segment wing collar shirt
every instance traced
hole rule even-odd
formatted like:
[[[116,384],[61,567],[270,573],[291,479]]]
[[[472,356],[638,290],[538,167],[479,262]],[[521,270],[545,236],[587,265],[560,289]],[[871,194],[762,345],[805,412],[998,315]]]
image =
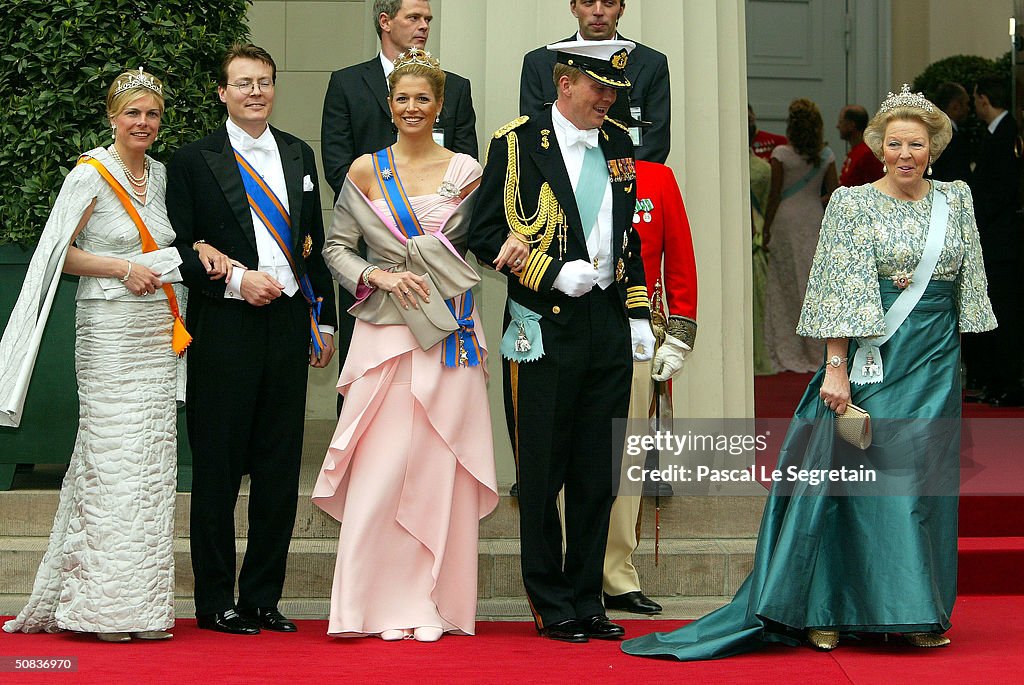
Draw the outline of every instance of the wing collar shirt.
[[[581,131],[560,113],[556,102],[551,108],[554,131],[569,178],[575,192],[581,175],[584,155],[587,148],[599,147],[599,129]],[[614,269],[612,263],[611,243],[612,231],[612,196],[610,180],[606,185],[596,223],[587,240],[588,253],[592,262],[596,262],[598,274],[598,285],[603,289],[608,287],[614,280]]]
[[[279,199],[286,211],[290,211],[286,184],[277,144],[269,125],[259,138],[253,138],[228,118],[226,125],[230,143],[252,166]],[[284,294],[290,297],[298,291],[298,285],[285,256],[267,228],[250,207],[250,212],[253,223],[259,259],[258,270],[268,274],[284,285]],[[241,299],[240,289],[244,269],[235,269],[225,291],[225,298]]]
[[[380,61],[383,69],[385,81],[386,82],[390,75],[394,70],[394,63],[390,60],[381,52],[379,55]]]

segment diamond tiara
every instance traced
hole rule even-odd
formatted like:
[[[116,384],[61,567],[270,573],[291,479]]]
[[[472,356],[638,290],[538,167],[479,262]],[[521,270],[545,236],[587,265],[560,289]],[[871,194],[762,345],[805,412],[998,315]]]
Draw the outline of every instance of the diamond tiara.
[[[395,71],[409,65],[418,65],[437,70],[441,69],[439,60],[433,57],[429,52],[416,48],[410,48],[409,50],[398,55],[394,62]]]
[[[140,87],[148,89],[162,96],[162,86],[154,77],[147,75],[144,71],[143,67],[139,67],[138,73],[133,72],[129,72],[126,78],[122,75],[123,80],[119,82],[113,94],[115,96],[125,91]]]
[[[879,113],[883,113],[901,107],[912,107],[922,109],[929,113],[934,111],[934,105],[924,97],[922,92],[912,93],[908,84],[904,83],[899,95],[889,92],[879,109]]]

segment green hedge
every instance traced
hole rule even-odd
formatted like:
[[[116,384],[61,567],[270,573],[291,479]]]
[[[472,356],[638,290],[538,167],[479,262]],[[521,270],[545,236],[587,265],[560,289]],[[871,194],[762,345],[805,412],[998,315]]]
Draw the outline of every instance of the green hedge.
[[[7,0],[0,27],[0,141],[0,244],[15,243],[27,246],[35,244],[62,181],[81,152],[111,142],[104,106],[107,87],[120,72],[141,66],[164,81],[167,106],[158,141],[149,153],[164,162],[175,149],[206,134],[223,120],[223,110],[214,88],[221,56],[232,42],[249,37],[245,17],[250,0],[43,0]]]

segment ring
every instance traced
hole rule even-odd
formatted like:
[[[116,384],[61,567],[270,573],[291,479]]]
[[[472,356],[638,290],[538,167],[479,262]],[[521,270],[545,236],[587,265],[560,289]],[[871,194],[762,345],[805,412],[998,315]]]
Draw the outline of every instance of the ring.
[[[522,264],[522,260],[520,259],[516,259],[514,263],[515,266],[519,266]]]
[[[407,295],[411,292],[407,289],[405,289],[401,291],[403,294]]]

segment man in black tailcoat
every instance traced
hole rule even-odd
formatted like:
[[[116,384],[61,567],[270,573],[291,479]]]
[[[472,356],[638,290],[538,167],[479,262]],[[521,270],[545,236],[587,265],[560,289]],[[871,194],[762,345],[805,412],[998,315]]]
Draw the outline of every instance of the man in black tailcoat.
[[[296,137],[267,125],[274,100],[276,67],[270,54],[255,45],[234,45],[224,58],[218,80],[218,95],[227,108],[228,121],[210,135],[177,151],[168,166],[167,208],[183,263],[180,270],[190,294],[186,320],[195,339],[188,351],[187,422],[193,461],[190,534],[198,627],[236,634],[255,634],[264,629],[293,633],[296,626],[278,611],[296,508],[304,422],[308,366],[325,367],[333,354],[334,311],[333,281],[320,255],[324,241],[316,164],[312,149]],[[235,541],[234,510],[243,473],[250,476],[248,540],[235,597]],[[252,205],[246,196],[263,199]]]

